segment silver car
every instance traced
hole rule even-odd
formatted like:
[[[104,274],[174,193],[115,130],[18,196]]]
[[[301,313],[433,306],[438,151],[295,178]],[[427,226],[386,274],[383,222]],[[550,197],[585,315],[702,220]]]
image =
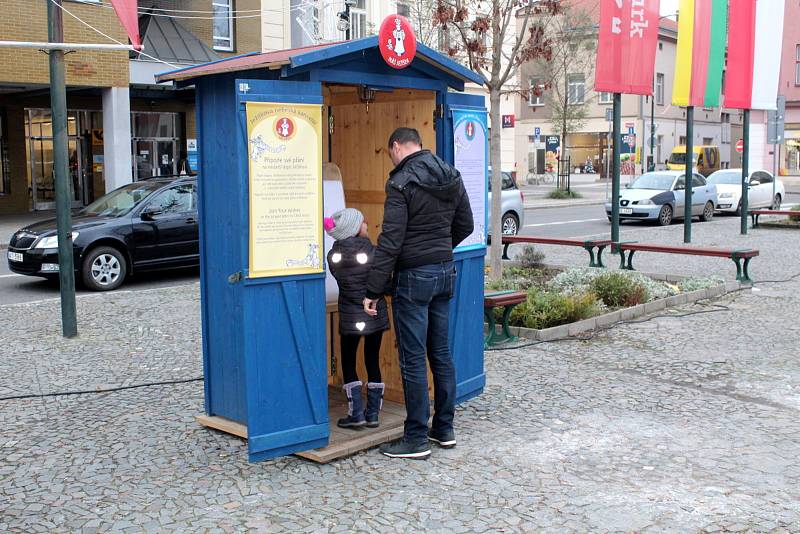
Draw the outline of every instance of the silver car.
[[[686,181],[684,171],[658,171],[643,174],[621,192],[619,212],[620,220],[647,220],[656,221],[663,226],[669,225],[675,219],[684,218]],[[705,178],[700,173],[693,173],[692,216],[699,216],[701,221],[711,220],[718,203],[717,190],[715,185],[707,183]],[[605,207],[609,221],[611,221],[612,211],[611,202],[606,202]]]
[[[779,179],[775,179],[771,173],[764,170],[750,171],[748,194],[748,207],[752,209],[763,208],[780,209],[782,201],[786,196],[784,183]],[[741,191],[742,175],[742,169],[726,169],[717,171],[709,176],[708,183],[716,185],[719,197],[718,210],[740,214],[742,207]]]
[[[501,203],[503,215],[502,220],[502,230],[504,235],[516,235],[524,225],[524,195],[517,185],[510,173],[502,172],[502,192]],[[491,202],[492,197],[491,186],[491,169],[489,176],[489,192],[487,210],[489,221],[491,221]]]

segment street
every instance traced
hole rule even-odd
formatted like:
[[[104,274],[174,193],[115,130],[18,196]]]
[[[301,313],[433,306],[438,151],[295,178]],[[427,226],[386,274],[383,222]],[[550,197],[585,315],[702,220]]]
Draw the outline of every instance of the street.
[[[525,224],[520,235],[569,238],[586,238],[610,232],[610,227],[602,205],[569,206],[554,208],[534,208],[526,210]],[[11,273],[4,258],[0,265],[0,305],[38,301],[58,298],[58,288],[56,284],[37,278],[18,275]],[[146,273],[130,278],[121,289],[127,291],[178,286],[197,282],[199,274],[197,269],[180,269],[176,270]],[[621,236],[631,232],[640,232],[658,227],[656,225],[634,221],[621,224]],[[800,203],[800,194],[788,194],[784,208]],[[738,217],[718,214],[714,217],[727,221],[732,225],[738,225]],[[681,232],[682,221],[673,223],[674,231]],[[78,297],[91,293],[78,286]],[[548,247],[543,249],[547,255]]]

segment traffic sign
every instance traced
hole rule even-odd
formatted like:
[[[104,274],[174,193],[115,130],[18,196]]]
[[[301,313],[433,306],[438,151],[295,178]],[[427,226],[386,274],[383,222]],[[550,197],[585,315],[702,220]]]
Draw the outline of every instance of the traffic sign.
[[[537,137],[541,135],[541,128],[539,127],[535,127],[535,134]]]
[[[741,153],[743,152],[744,148],[744,146],[743,139],[739,139],[736,143],[735,148],[736,152]]]
[[[628,134],[633,135],[635,133],[635,129],[634,126],[629,126],[628,129]]]
[[[612,122],[613,120],[613,108],[606,108],[605,111],[605,118],[607,122]]]

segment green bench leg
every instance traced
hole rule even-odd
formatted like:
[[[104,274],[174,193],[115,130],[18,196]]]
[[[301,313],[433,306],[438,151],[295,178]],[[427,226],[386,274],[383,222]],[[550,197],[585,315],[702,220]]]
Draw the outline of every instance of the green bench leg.
[[[733,258],[733,260],[736,265],[737,270],[737,274],[736,279],[741,282],[752,285],[753,281],[750,277],[749,272],[749,264],[752,259],[750,256],[746,258]],[[743,259],[743,265],[741,264]]]
[[[631,271],[635,270],[632,262],[635,251],[633,250],[628,251],[627,260],[626,259],[624,250],[619,250],[620,258],[620,269],[625,270],[631,270]]]
[[[508,255],[508,249],[510,245],[510,243],[505,243],[503,247],[503,250],[502,259],[506,260],[510,260],[510,258]]]
[[[751,214],[752,229],[753,228],[757,228],[759,225],[759,221],[758,223],[759,217],[759,215],[757,214]]]
[[[596,258],[594,252],[594,247],[587,246],[583,247],[589,252],[590,256],[590,267],[603,268],[605,267],[602,260],[602,255],[606,245],[601,245],[597,247],[597,251]]]
[[[496,331],[496,322],[494,316],[494,307],[484,311],[488,326],[488,332],[484,342],[484,348],[487,348],[504,343],[516,341],[518,338],[511,333],[509,323],[509,318],[512,311],[517,305],[506,305],[503,313],[501,333],[499,335]]]

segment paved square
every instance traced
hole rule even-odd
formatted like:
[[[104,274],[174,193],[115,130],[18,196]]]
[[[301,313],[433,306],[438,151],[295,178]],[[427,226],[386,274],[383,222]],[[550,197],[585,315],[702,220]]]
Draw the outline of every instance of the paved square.
[[[486,353],[488,383],[484,394],[461,407],[457,414],[458,448],[436,449],[428,462],[390,461],[372,450],[327,466],[291,457],[248,465],[243,441],[196,425],[193,417],[203,410],[202,382],[137,388],[118,392],[0,401],[0,532],[387,532],[466,533],[499,532],[800,532],[800,297],[800,280],[779,284],[769,283],[710,302],[669,310],[643,323],[621,325],[585,341],[578,340]],[[82,390],[201,377],[198,286],[178,288],[94,295],[78,298],[81,338],[69,342],[59,337],[58,302],[0,306],[0,396]],[[764,228],[741,238],[733,218],[695,225],[695,243],[760,248],[761,256],[752,263],[755,280],[779,280],[800,273],[800,232]],[[655,272],[734,275],[732,261],[644,253],[636,257],[639,269]],[[679,243],[679,227],[642,231],[623,225],[623,238]],[[547,248],[547,262],[583,265],[584,251]]]

